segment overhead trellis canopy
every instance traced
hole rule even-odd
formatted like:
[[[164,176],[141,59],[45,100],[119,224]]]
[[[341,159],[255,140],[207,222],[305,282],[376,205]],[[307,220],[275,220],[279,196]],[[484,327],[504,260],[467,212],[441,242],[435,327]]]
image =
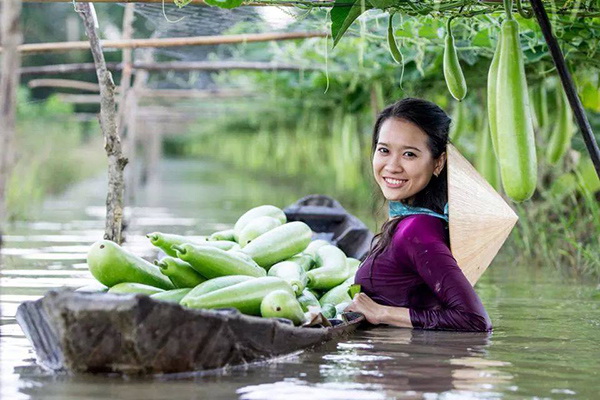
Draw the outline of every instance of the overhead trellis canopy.
[[[431,88],[439,85],[438,62],[443,46],[446,21],[452,17],[458,52],[472,89],[485,87],[487,71],[497,39],[500,24],[505,17],[505,3],[501,0],[461,0],[451,1],[429,0],[348,0],[322,1],[306,0],[290,1],[272,0],[250,1],[233,0],[175,1],[139,0],[135,2],[135,13],[146,21],[144,30],[136,31],[139,38],[175,38],[200,36],[287,32],[329,32],[330,38],[311,38],[295,44],[288,43],[259,45],[243,44],[223,46],[191,46],[153,49],[153,58],[160,62],[178,60],[186,62],[212,61],[227,62],[259,62],[292,64],[318,78],[320,73],[326,76],[334,70],[338,76],[347,73],[368,81],[375,79],[401,85]],[[596,0],[567,1],[515,0],[511,7],[521,27],[521,40],[529,82],[534,83],[554,74],[558,62],[554,53],[548,51],[546,40],[531,6],[543,3],[567,64],[571,65],[579,85],[585,91],[594,91],[600,64],[600,2]],[[209,89],[218,86],[242,87],[249,79],[225,72],[217,86],[213,71],[172,71],[154,72],[148,82],[148,87]],[[403,66],[399,74],[388,52],[389,38],[387,31],[388,20],[399,46]],[[592,94],[585,99],[588,108],[600,109],[600,100]],[[577,104],[574,86],[571,81],[569,96],[577,117]],[[347,54],[353,51],[357,56],[355,65]],[[588,72],[585,76],[577,75],[583,68]],[[43,2],[58,2],[62,0],[37,0]],[[114,0],[99,0],[106,4]],[[338,60],[336,54],[346,54]],[[349,96],[341,94],[343,102]],[[142,62],[138,53],[135,61]],[[568,87],[562,72],[563,84]],[[349,110],[353,108],[350,98]]]

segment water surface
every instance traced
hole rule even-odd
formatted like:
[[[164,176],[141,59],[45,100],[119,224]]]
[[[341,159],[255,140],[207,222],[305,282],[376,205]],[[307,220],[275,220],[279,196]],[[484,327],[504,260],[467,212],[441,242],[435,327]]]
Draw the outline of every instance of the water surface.
[[[35,300],[49,290],[66,286],[75,288],[94,282],[85,263],[87,248],[103,234],[105,181],[99,178],[80,183],[60,197],[47,200],[40,220],[17,223],[9,229],[3,254],[0,301],[1,314],[0,361],[1,397],[8,399],[254,399],[341,399],[599,399],[600,379],[600,292],[595,283],[575,281],[551,270],[532,269],[525,265],[515,265],[513,255],[502,252],[476,287],[496,327],[491,334],[423,331],[382,327],[362,330],[347,338],[272,361],[203,374],[146,378],[94,375],[73,376],[46,372],[35,364],[35,354],[13,317],[21,301]],[[231,227],[241,213],[253,206],[268,203],[283,207],[303,196],[296,185],[262,181],[230,171],[210,162],[170,160],[163,162],[158,180],[137,193],[135,207],[128,209],[127,248],[149,258],[155,253],[144,234],[155,230],[190,235],[203,235]],[[350,210],[371,224],[369,216],[356,210]]]

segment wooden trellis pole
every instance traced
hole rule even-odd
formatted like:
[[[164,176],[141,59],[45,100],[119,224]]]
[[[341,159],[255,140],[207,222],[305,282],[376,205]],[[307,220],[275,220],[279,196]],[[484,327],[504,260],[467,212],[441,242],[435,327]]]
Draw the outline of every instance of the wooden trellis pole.
[[[100,92],[100,87],[98,84],[90,82],[73,80],[65,79],[33,79],[28,82],[27,85],[30,88],[48,87],[57,88],[61,88],[81,90],[85,91],[94,92]]]
[[[163,71],[167,70],[186,71],[211,71],[234,70],[254,70],[281,71],[320,70],[325,68],[317,65],[302,67],[297,65],[269,62],[220,61],[174,61],[170,62],[134,62],[132,66],[132,70]],[[52,74],[65,74],[77,72],[95,71],[95,64],[91,63],[74,63],[70,64],[62,64],[42,66],[21,67],[21,75]],[[108,69],[114,71],[118,71],[123,69],[123,63],[109,63],[106,64]]]
[[[303,39],[317,37],[326,37],[328,33],[320,32],[266,32],[268,33],[224,35],[188,37],[164,38],[136,39],[108,40],[102,40],[100,44],[102,48],[107,49],[145,48],[152,47],[156,48],[211,45],[231,44],[257,42],[280,41]],[[77,41],[73,42],[61,42],[25,44],[18,46],[18,50],[24,54],[30,54],[50,52],[59,52],[75,50],[86,50],[90,48],[90,43],[85,41]]]
[[[128,140],[131,146],[129,154],[133,162],[133,166],[127,177],[128,186],[132,189],[128,191],[128,201],[132,203],[135,201],[136,191],[140,184],[140,171],[139,160],[137,152],[138,134],[138,110],[139,100],[143,95],[149,75],[148,71],[140,70],[135,73],[135,79],[128,98],[128,111],[125,116],[127,129]],[[146,49],[142,54],[140,58],[150,63],[153,58],[153,49]]]
[[[175,100],[188,99],[215,99],[248,98],[257,98],[262,96],[258,93],[235,89],[211,91],[212,90],[196,90],[174,89],[148,89],[142,88],[135,91],[135,97],[136,101],[141,98],[148,100],[156,100],[171,99]],[[63,102],[74,104],[96,104],[100,103],[101,97],[96,94],[84,94],[56,93],[55,95]],[[132,114],[128,111],[127,115]],[[99,88],[95,91],[99,92]],[[118,98],[114,101],[118,101]]]
[[[128,160],[123,156],[120,141],[117,132],[115,96],[115,86],[111,73],[107,70],[105,61],[96,28],[96,23],[91,3],[77,3],[75,9],[83,19],[86,32],[90,42],[90,46],[96,67],[96,71],[100,88],[101,101],[100,106],[100,123],[104,138],[104,145],[108,158],[108,190],[106,202],[107,212],[104,238],[120,244],[122,240],[123,198],[124,187],[123,172]]]
[[[122,137],[126,129],[125,119],[125,115],[127,111],[127,102],[126,100],[130,90],[132,75],[132,48],[125,48],[122,53],[122,63],[123,67],[120,84],[120,102],[118,110],[118,129],[119,137]],[[128,40],[132,38],[133,34],[133,24],[135,17],[134,13],[135,5],[134,3],[130,3],[125,6],[125,10],[123,20],[123,39]]]
[[[133,183],[134,164],[136,148],[135,141],[135,135],[132,137],[129,125],[132,118],[129,114],[134,114],[134,119],[136,111],[132,104],[136,101],[134,98],[135,94],[131,88],[133,51],[133,48],[125,48],[122,52],[122,63],[123,67],[120,84],[120,96],[118,110],[118,136],[123,139],[123,146],[125,153],[130,161],[130,167],[125,173],[126,182],[125,189],[127,203],[131,205],[134,200],[134,193],[136,189]],[[130,40],[133,36],[134,29],[133,24],[135,17],[135,3],[128,3],[125,8],[122,26],[123,40]]]
[[[20,22],[20,16],[22,7],[21,0],[3,0],[1,7],[0,32],[3,46],[6,50],[3,55],[0,74],[0,249],[2,245],[2,231],[7,218],[6,198],[7,184],[13,161],[12,143],[15,135],[16,119],[16,102],[19,79],[20,53],[16,50],[22,41],[22,36]]]

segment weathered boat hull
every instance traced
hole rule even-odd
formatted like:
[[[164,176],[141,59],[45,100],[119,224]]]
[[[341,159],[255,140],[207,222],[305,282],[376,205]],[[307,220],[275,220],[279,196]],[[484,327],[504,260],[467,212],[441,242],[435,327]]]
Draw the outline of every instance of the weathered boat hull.
[[[116,295],[104,293],[85,293],[69,291],[52,291],[39,300],[20,304],[17,313],[17,320],[36,351],[39,363],[46,368],[57,371],[79,372],[115,372],[133,374],[179,373],[215,369],[267,359],[310,347],[354,331],[363,319],[362,315],[348,312],[349,322],[332,327],[295,327],[283,321],[243,315],[235,310],[197,310],[185,308],[177,304],[158,301],[144,295]]]

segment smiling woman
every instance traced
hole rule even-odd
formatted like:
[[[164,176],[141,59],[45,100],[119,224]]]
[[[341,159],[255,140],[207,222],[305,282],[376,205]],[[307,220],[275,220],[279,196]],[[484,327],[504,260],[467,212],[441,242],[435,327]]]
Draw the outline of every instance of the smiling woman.
[[[363,292],[357,295],[346,310],[362,312],[370,323],[429,329],[479,331],[491,331],[491,322],[479,298],[458,265],[449,248],[447,205],[446,147],[451,119],[437,105],[421,99],[407,98],[387,107],[379,115],[374,128],[372,146],[372,160],[374,177],[384,196],[390,203],[390,218],[382,227],[368,256],[356,274],[355,282],[361,285]]]
[[[375,178],[382,191],[384,196],[387,200],[413,202],[415,195],[426,187],[433,176],[438,177],[445,163],[445,152],[438,157],[434,159],[428,144],[428,136],[415,124],[406,120],[395,118],[386,118],[381,125],[373,157],[373,169]]]

